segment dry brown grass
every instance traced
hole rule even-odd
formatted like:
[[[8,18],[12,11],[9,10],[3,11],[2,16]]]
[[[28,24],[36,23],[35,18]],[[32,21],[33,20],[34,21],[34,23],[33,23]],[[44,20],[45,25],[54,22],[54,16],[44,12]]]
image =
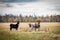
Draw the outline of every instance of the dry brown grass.
[[[52,29],[52,27],[60,26],[60,22],[41,22],[40,26],[41,24],[40,31],[48,31]],[[30,23],[20,23],[19,26],[18,31],[22,32],[23,31],[30,31],[29,25],[28,24]],[[9,32],[9,25],[12,23],[0,23],[0,29],[3,28],[5,29],[3,30],[8,30]],[[15,30],[14,28],[13,30]]]

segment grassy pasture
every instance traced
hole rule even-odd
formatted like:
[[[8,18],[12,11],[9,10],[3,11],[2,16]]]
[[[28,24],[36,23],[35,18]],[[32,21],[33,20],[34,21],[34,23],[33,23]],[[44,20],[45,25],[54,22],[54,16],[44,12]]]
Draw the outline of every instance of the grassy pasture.
[[[20,22],[19,27],[17,31],[14,29],[11,31],[10,32],[9,27],[10,23],[0,23],[0,40],[60,40],[60,34],[57,34],[56,34],[52,32],[56,32],[54,31],[59,29],[58,33],[59,33],[60,29],[59,30],[60,26],[60,23],[58,22],[49,22],[51,23],[47,22],[41,22],[40,26],[41,24],[40,31],[34,31],[30,32],[30,27],[29,29],[28,23],[21,23]]]

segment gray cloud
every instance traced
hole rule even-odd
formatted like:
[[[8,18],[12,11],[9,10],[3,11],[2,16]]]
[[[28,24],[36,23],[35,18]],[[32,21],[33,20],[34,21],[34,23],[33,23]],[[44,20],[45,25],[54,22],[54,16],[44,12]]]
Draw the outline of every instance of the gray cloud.
[[[48,4],[53,6],[55,8],[51,9],[50,10],[54,11],[58,11],[59,13],[60,9],[60,0],[46,0],[44,1],[48,3]]]
[[[6,4],[6,7],[14,7],[10,4]]]
[[[0,2],[32,2],[37,1],[39,0],[0,0]]]
[[[13,5],[6,3],[8,4],[0,4],[0,7],[13,7]]]
[[[60,13],[60,7],[56,7],[52,10],[59,11]]]
[[[60,11],[60,0],[0,0],[0,2],[35,2],[40,1],[41,2],[45,2],[50,5],[53,5],[54,8],[49,10]],[[9,4],[5,4],[7,5],[3,7],[13,7],[13,5]],[[20,5],[26,5],[24,4],[18,4],[18,5],[22,6]]]

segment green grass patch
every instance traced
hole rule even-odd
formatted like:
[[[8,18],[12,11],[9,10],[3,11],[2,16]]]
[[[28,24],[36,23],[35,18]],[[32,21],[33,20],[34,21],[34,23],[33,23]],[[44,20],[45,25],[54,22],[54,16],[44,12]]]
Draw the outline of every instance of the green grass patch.
[[[49,32],[56,34],[60,34],[60,26],[56,26],[54,27],[50,27]]]
[[[0,40],[60,40],[60,37],[57,38],[52,36],[54,36],[54,34],[48,33],[31,33],[23,32],[19,32],[15,31],[17,32],[10,31],[8,32],[4,31],[0,31]]]

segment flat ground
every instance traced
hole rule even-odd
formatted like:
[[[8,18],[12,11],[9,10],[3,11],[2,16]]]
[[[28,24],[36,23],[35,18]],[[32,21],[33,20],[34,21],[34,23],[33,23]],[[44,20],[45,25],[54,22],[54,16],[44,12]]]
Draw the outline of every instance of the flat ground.
[[[0,40],[60,40],[60,35],[59,37],[60,34],[56,34],[52,33],[55,32],[51,30],[55,30],[59,29],[60,31],[59,27],[60,29],[60,22],[41,22],[40,26],[41,24],[40,31],[36,31],[38,30],[30,32],[30,29],[28,24],[30,23],[20,23],[19,26],[18,30],[16,31],[14,28],[11,32],[9,29],[10,27],[8,26],[12,23],[0,23]],[[57,27],[59,28],[56,28]],[[58,31],[58,33],[59,33],[59,32]]]

